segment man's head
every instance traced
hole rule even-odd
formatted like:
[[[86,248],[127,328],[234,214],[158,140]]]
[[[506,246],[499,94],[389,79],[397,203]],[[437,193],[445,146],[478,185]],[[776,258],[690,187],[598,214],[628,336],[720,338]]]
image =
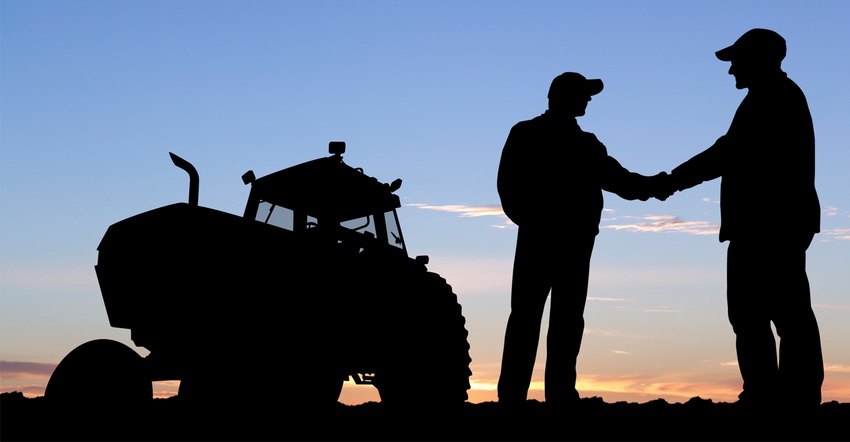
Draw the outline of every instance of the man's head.
[[[786,42],[778,33],[766,29],[756,28],[744,33],[734,44],[716,52],[717,58],[722,61],[728,61],[732,63],[728,73],[736,78],[736,85],[738,89],[748,88],[757,83],[762,79],[781,70],[781,63],[786,54]]]
[[[584,115],[586,109],[587,103],[591,100],[591,96],[595,95],[602,91],[603,87],[603,82],[599,79],[587,79],[583,75],[573,72],[566,72],[554,78],[550,86],[548,95],[549,101],[549,109],[554,112],[567,114],[575,117]]]

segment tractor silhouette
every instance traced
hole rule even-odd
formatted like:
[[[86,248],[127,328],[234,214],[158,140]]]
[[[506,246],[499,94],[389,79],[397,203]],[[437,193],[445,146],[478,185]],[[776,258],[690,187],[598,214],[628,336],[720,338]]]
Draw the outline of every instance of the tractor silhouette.
[[[190,175],[189,201],[147,211],[110,225],[99,246],[96,272],[110,326],[130,330],[133,343],[151,352],[145,357],[118,341],[103,339],[86,342],[69,353],[56,368],[46,387],[45,398],[56,402],[81,400],[96,386],[99,400],[128,403],[152,398],[152,380],[180,380],[178,399],[200,403],[217,398],[280,397],[316,405],[337,402],[345,380],[374,385],[385,403],[454,403],[467,400],[471,362],[464,318],[456,296],[443,278],[427,270],[428,256],[409,257],[398,220],[400,179],[386,184],[343,162],[344,142],[330,142],[330,155],[256,178],[251,170],[241,177],[252,188],[242,217],[198,205],[199,177],[193,165],[171,153],[172,162]]]

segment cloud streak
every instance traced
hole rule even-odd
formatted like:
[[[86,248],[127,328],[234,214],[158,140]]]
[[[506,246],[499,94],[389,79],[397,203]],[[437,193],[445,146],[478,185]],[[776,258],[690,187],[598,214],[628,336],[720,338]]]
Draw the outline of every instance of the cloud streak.
[[[671,232],[684,233],[696,235],[711,235],[719,233],[719,224],[705,221],[683,221],[677,217],[672,215],[648,215],[644,216],[630,216],[622,217],[622,220],[631,221],[623,223],[620,218],[609,218],[599,227],[604,229],[623,230],[633,232],[647,232],[658,233]]]
[[[408,204],[405,206],[416,207],[421,209],[437,211],[459,214],[460,217],[473,217],[496,216],[506,216],[500,206],[487,205],[483,206],[451,205],[439,205],[415,204]]]
[[[812,304],[812,307],[822,308],[835,309],[850,309],[850,306],[836,305],[816,304]]]
[[[12,361],[0,361],[0,377],[11,379],[45,379],[49,378],[58,364],[48,363],[22,362]]]
[[[612,302],[626,302],[626,299],[622,298],[599,297],[598,297],[588,296],[586,299],[589,301],[593,301]]]
[[[687,221],[673,215],[614,216],[616,211],[606,208],[602,211],[607,215],[602,220],[600,229],[622,230],[632,232],[665,233],[669,232],[696,235],[715,235],[719,233],[720,224],[701,220]],[[458,204],[436,205],[413,203],[405,206],[427,210],[457,214],[460,218],[485,217],[492,216],[505,218],[505,222],[501,224],[495,224],[491,227],[502,229],[516,227],[506,216],[501,206],[493,205],[474,206]],[[823,229],[820,235],[823,235],[821,241],[850,240],[850,228]],[[828,217],[834,217],[838,215],[839,209],[832,207],[825,207],[822,212]]]
[[[825,364],[824,369],[826,372],[841,373],[850,373],[850,366],[846,365],[834,364]]]
[[[835,229],[825,229],[820,232],[821,235],[826,235],[826,238],[820,241],[839,240],[850,240],[850,228],[837,228]]]
[[[673,215],[646,215],[644,216],[631,216],[619,217],[613,216],[604,218],[600,228],[638,232],[649,232],[653,233],[674,232],[698,235],[710,235],[719,233],[719,224],[706,221],[684,221]],[[416,203],[405,206],[428,210],[457,214],[461,218],[491,216],[506,217],[502,208],[494,205],[473,206],[456,204],[448,205],[433,205]],[[506,223],[492,226],[498,228],[505,228],[514,225],[510,221]],[[603,209],[603,212],[609,215],[614,215],[614,211],[610,209]]]

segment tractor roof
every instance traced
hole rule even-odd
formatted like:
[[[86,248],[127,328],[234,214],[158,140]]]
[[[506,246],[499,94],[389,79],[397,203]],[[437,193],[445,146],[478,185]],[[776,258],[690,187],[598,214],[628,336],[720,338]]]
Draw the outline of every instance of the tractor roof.
[[[252,183],[252,193],[262,200],[297,211],[305,213],[318,219],[336,219],[343,221],[362,217],[372,214],[385,212],[400,207],[400,201],[387,184],[383,183],[344,163],[340,155],[334,155],[329,157],[321,158],[290,167],[257,179]]]

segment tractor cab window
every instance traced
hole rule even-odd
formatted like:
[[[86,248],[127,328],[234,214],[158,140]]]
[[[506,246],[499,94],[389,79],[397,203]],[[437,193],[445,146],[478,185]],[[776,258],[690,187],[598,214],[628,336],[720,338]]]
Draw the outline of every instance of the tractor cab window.
[[[294,211],[288,208],[270,203],[265,201],[261,201],[258,207],[256,221],[275,226],[290,231],[305,229],[309,229],[313,227],[317,226],[318,220],[312,216],[307,216],[301,219],[296,229],[296,219]]]
[[[265,201],[261,201],[258,208],[256,220],[266,224],[273,225],[290,231],[294,230],[294,215],[292,210],[284,207],[275,205]]]
[[[371,216],[367,216],[346,221],[339,223],[342,227],[373,238],[376,238],[376,226]]]
[[[398,220],[396,210],[385,212],[384,216],[387,233],[387,242],[391,245],[401,249],[405,249],[403,238],[402,238],[400,226]]]

